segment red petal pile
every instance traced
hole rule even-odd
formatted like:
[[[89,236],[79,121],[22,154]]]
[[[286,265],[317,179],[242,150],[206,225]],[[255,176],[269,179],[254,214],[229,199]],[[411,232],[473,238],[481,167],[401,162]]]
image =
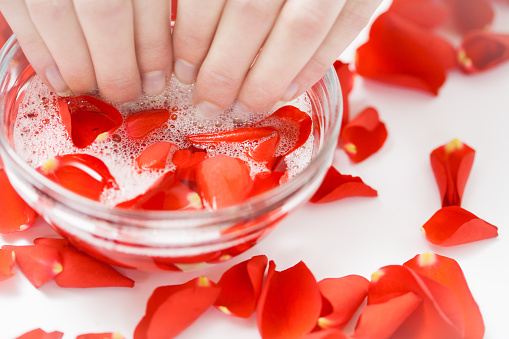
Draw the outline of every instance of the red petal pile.
[[[464,209],[460,207],[464,189],[474,161],[475,151],[467,145],[456,138],[450,142],[437,148],[431,152],[430,157],[431,164],[438,186],[442,200],[442,208],[433,215],[421,228],[427,239],[434,244],[442,246],[453,246],[491,238],[499,236],[497,227],[490,224]]]
[[[9,252],[14,252],[14,257],[19,268],[36,288],[41,286],[48,281],[52,279],[61,287],[85,288],[96,287],[134,287],[134,281],[122,275],[107,264],[91,257],[69,246],[66,240],[53,238],[38,238],[34,240],[34,245],[19,246],[7,245],[2,246],[2,250]]]
[[[327,203],[349,197],[361,196],[370,197],[377,196],[377,191],[364,183],[361,178],[348,175],[343,175],[336,170],[332,165],[328,171],[321,185],[312,197],[311,196],[310,202],[315,203]]]
[[[359,74],[366,77],[401,86],[423,90],[436,94],[446,79],[446,72],[458,64],[465,73],[473,73],[489,69],[509,59],[508,47],[509,43],[508,34],[490,31],[495,14],[491,0],[394,0],[388,10],[377,18],[371,28],[369,41],[357,49],[356,67]],[[446,27],[451,22],[456,26],[462,44],[456,52],[449,42],[435,33],[433,29]]]
[[[263,279],[268,260],[266,256],[262,255],[253,257],[249,260],[240,263],[232,267],[224,273],[217,284],[222,290],[213,305],[227,314],[245,318],[250,317],[255,310],[261,293]]]
[[[371,28],[368,42],[358,48],[356,58],[356,69],[359,75],[392,84],[423,90],[436,95],[446,79],[446,71],[456,65],[456,52],[449,42],[430,31],[420,27],[403,18],[396,13],[387,12],[380,15],[374,22]]]
[[[394,265],[384,267],[373,274],[369,288],[367,306],[362,310],[359,321],[352,338],[446,338],[451,339],[458,338],[483,338],[484,328],[482,317],[476,304],[469,290],[460,267],[453,259],[430,253],[426,253],[417,256],[401,266]]]
[[[136,328],[134,339],[172,338],[180,333],[212,305],[227,314],[242,317],[249,317],[256,308],[258,328],[262,338],[267,339],[295,338],[318,339],[347,339],[342,329],[351,319],[360,307],[361,313],[352,338],[414,338],[481,339],[484,332],[483,320],[478,307],[471,294],[460,267],[453,259],[430,253],[425,253],[417,256],[402,265],[385,266],[373,274],[371,282],[357,274],[338,278],[330,278],[317,282],[307,266],[303,262],[278,273],[274,262],[270,261],[267,276],[263,282],[267,260],[266,256],[257,256],[233,266],[224,273],[217,285],[202,276],[181,285],[157,287],[148,301],[146,314]],[[362,306],[367,296],[367,306]]]

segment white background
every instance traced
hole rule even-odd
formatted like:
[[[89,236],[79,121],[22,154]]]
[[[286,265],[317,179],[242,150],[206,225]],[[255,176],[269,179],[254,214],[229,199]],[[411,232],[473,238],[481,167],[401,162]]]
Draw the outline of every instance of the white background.
[[[206,275],[215,282],[229,266],[258,254],[265,254],[277,264],[277,270],[283,270],[303,260],[318,279],[356,274],[368,277],[382,266],[402,263],[420,253],[430,251],[454,258],[461,266],[484,318],[487,339],[496,339],[506,337],[509,299],[508,278],[509,240],[507,236],[509,196],[509,62],[488,72],[467,76],[458,71],[451,71],[437,98],[421,92],[393,87],[357,78],[351,98],[352,116],[368,105],[376,107],[389,132],[388,140],[380,151],[360,164],[352,164],[341,150],[337,150],[334,166],[342,173],[359,176],[379,193],[378,198],[352,198],[324,205],[305,205],[287,218],[258,246],[228,262],[200,272],[182,273],[151,273],[126,270],[120,271],[136,281],[135,288],[63,289],[50,282],[36,290],[17,268],[15,277],[0,283],[0,338],[13,338],[38,327],[48,331],[58,330],[65,333],[64,339],[74,338],[79,334],[95,332],[120,332],[127,338],[131,338],[135,327],[144,314],[146,302],[156,286],[182,283],[198,275]],[[500,228],[498,238],[450,248],[437,247],[426,241],[419,228],[440,208],[439,194],[429,163],[429,152],[454,138],[459,138],[477,151],[473,167],[464,195],[462,207]],[[212,308],[182,334],[181,338],[259,338],[255,317],[240,319],[229,317]],[[8,235],[0,237],[0,243],[29,243],[34,237],[54,235],[43,222],[39,222],[23,235]],[[494,29],[509,33],[509,6],[499,5]],[[365,31],[342,56],[343,61],[352,61],[355,48],[367,38]]]

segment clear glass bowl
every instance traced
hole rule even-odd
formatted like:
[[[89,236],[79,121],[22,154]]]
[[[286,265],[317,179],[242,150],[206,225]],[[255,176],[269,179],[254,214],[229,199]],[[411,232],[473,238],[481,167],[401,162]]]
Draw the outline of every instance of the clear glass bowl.
[[[341,122],[342,104],[339,84],[335,71],[331,68],[324,77],[307,92],[312,104],[315,140],[315,148],[313,158],[309,166],[289,181],[272,190],[249,199],[241,204],[216,211],[138,211],[108,208],[101,204],[68,191],[46,178],[31,167],[16,154],[12,142],[12,131],[17,113],[17,108],[34,73],[13,36],[3,47],[0,57],[0,122],[0,152],[6,172],[13,186],[25,201],[35,209],[53,228],[78,248],[102,260],[119,266],[147,270],[179,270],[187,264],[208,263],[217,263],[232,257],[252,247],[292,210],[309,199],[318,187],[331,164],[338,137]]]

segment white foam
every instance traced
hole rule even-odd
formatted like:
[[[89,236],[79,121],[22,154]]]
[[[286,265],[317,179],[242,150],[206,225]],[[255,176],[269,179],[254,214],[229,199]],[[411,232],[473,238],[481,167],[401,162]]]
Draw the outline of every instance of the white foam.
[[[105,140],[95,142],[86,148],[78,149],[72,143],[61,121],[58,111],[58,98],[36,75],[31,82],[20,105],[13,135],[14,145],[20,156],[32,166],[36,168],[49,158],[59,155],[77,153],[91,154],[101,159],[108,167],[118,183],[120,189],[107,191],[102,198],[104,203],[111,206],[142,193],[161,176],[162,171],[141,171],[137,169],[134,160],[146,146],[159,141],[171,141],[181,150],[190,146],[185,136],[191,134],[222,131],[259,122],[270,115],[272,111],[261,113],[242,113],[233,105],[215,119],[207,119],[196,114],[195,108],[192,104],[193,85],[185,85],[179,82],[173,77],[169,85],[161,95],[154,97],[143,97],[135,103],[115,105],[124,117],[134,112],[150,109],[166,108],[170,110],[170,120],[142,140],[133,140],[129,138],[123,126]],[[263,163],[258,163],[245,155],[245,147],[256,146],[256,142],[241,144],[223,143],[211,148],[204,148],[210,155],[221,153],[240,158],[250,164],[252,175],[267,170]],[[295,175],[308,165],[311,158],[313,146],[313,135],[305,144],[285,159],[290,176]],[[282,135],[276,155],[285,153],[297,139],[296,131],[289,130]],[[289,103],[311,115],[311,105],[306,94]],[[266,119],[262,124],[275,126],[279,123],[274,119]],[[169,162],[166,170],[174,170],[173,165]],[[277,128],[283,129],[288,127],[281,124]]]

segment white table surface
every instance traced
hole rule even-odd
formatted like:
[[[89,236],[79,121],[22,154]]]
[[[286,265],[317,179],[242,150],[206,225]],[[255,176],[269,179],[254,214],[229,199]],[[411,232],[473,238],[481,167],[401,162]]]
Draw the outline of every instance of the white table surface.
[[[390,134],[381,151],[359,164],[352,164],[341,150],[337,150],[334,164],[340,172],[359,176],[380,194],[375,198],[352,198],[321,205],[306,204],[287,218],[264,240],[252,249],[228,262],[203,271],[183,273],[153,273],[119,270],[136,281],[135,288],[64,289],[59,287],[52,281],[36,290],[17,268],[15,277],[0,283],[0,339],[13,338],[38,327],[48,331],[64,331],[64,339],[75,338],[78,334],[98,332],[119,332],[129,339],[145,311],[146,301],[157,286],[182,283],[198,275],[205,275],[216,281],[229,266],[258,254],[264,254],[276,262],[277,270],[283,270],[303,260],[318,279],[356,274],[369,278],[379,267],[392,264],[401,264],[417,254],[430,251],[454,258],[460,265],[484,317],[487,339],[507,338],[507,329],[509,297],[508,280],[509,239],[506,232],[509,222],[509,62],[488,72],[467,76],[458,71],[451,71],[437,98],[421,92],[393,87],[357,78],[351,97],[352,116],[368,105],[376,107]],[[454,138],[458,138],[477,150],[473,168],[464,193],[462,207],[499,227],[499,238],[448,248],[431,245],[422,235],[420,228],[440,207],[440,199],[429,161],[429,152]],[[212,307],[189,328],[181,334],[181,338],[259,338],[255,317],[240,319],[229,317]],[[34,237],[54,235],[41,220],[23,235],[5,235],[0,238],[0,243],[29,243]],[[495,28],[509,33],[509,6],[498,6]],[[355,48],[367,38],[365,31],[342,56],[342,60],[352,61]]]

